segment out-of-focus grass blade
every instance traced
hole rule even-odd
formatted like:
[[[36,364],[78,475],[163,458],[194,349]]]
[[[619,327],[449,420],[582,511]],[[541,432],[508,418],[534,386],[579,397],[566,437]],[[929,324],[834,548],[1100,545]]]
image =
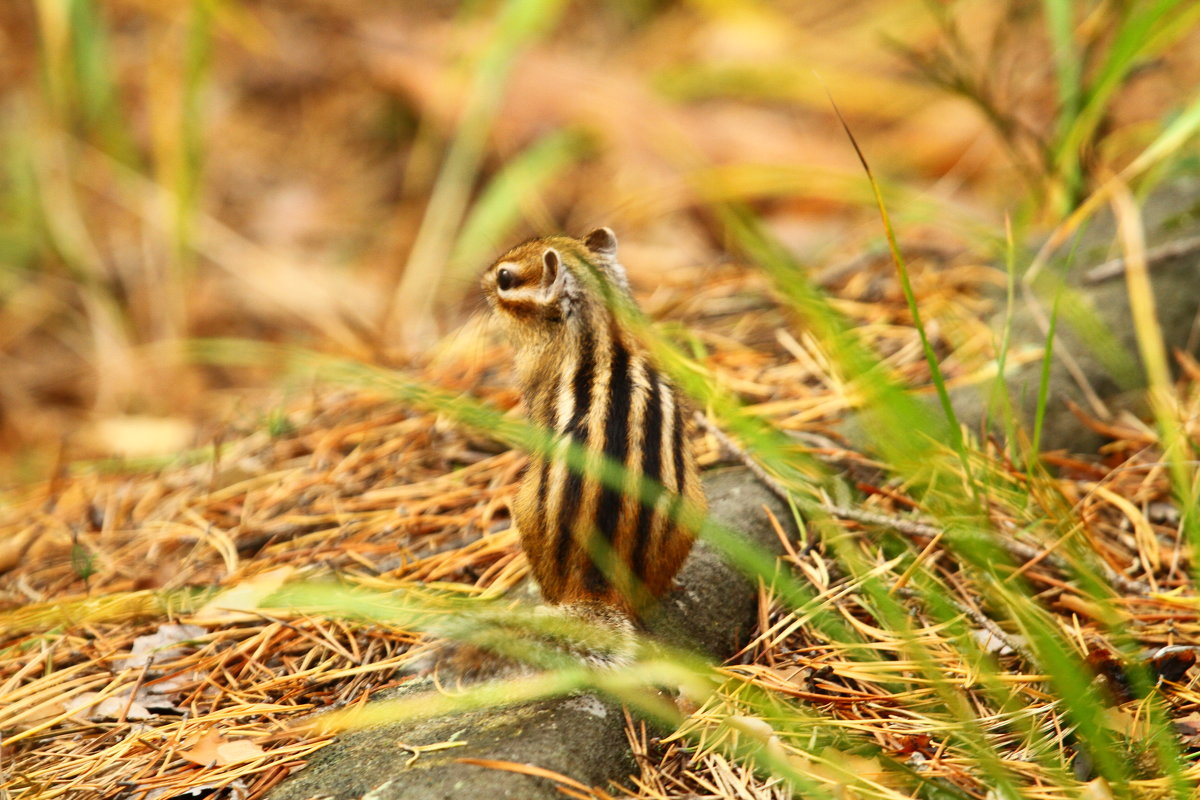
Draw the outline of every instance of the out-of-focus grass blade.
[[[1070,159],[1077,165],[1085,144],[1091,140],[1109,108],[1115,95],[1139,59],[1152,55],[1191,29],[1200,14],[1200,4],[1184,5],[1178,0],[1154,0],[1128,5],[1122,12],[1123,16],[1094,78],[1083,95],[1081,107],[1055,148],[1059,160]],[[1184,13],[1168,18],[1183,5]]]
[[[1059,308],[1060,294],[1055,296],[1049,319],[1049,327],[1044,346],[1035,412],[1034,429],[1030,455],[1035,457],[1040,451],[1040,443],[1048,400],[1049,393],[1051,368],[1053,363],[1053,352]]]
[[[1043,0],[1048,30],[1052,44],[1059,99],[1059,121],[1070,123],[1077,114],[1082,92],[1081,80],[1082,66],[1075,40],[1074,29],[1075,24],[1073,3],[1069,0]]]
[[[1151,144],[1115,176],[1105,181],[1074,210],[1053,232],[1035,256],[1023,278],[1025,285],[1031,284],[1046,266],[1055,252],[1106,202],[1121,183],[1129,183],[1170,157],[1191,140],[1200,128],[1200,91],[1198,91],[1179,115],[1174,118]]]
[[[8,118],[13,127],[0,130],[0,182],[4,189],[0,196],[0,276],[4,276],[1,293],[9,296],[15,289],[17,277],[10,284],[5,273],[25,270],[34,264],[34,257],[44,240],[37,194],[37,180],[32,163],[33,153],[28,137],[22,133],[27,129],[29,116],[25,107],[14,108],[10,105]],[[13,325],[10,318],[10,334]]]
[[[1074,28],[1074,9],[1072,0],[1043,0],[1043,4],[1056,72],[1059,104],[1056,122],[1059,138],[1064,138],[1069,130],[1073,128],[1078,117],[1083,92],[1082,79],[1082,65],[1075,39]],[[1078,152],[1062,150],[1058,153],[1060,176],[1065,183],[1064,189],[1067,197],[1074,198],[1078,192],[1081,175]]]
[[[136,157],[132,131],[118,101],[116,78],[113,73],[115,62],[112,57],[107,27],[101,15],[101,6],[89,0],[71,0],[69,17],[74,89],[71,104],[77,109],[86,125],[97,130],[101,143],[111,155],[126,163],[133,163]]]
[[[216,590],[189,588],[160,591],[141,590],[84,597],[61,598],[50,602],[35,603],[0,612],[0,633],[9,636],[52,630],[58,626],[72,627],[138,620],[160,616],[190,613],[203,604]]]
[[[744,162],[689,168],[690,180],[702,190],[704,199],[710,203],[738,204],[768,197],[793,199],[810,198],[854,206],[875,206],[875,197],[869,185],[864,185],[858,171],[807,165]],[[879,188],[890,208],[898,209],[897,215],[912,223],[929,222],[950,230],[974,241],[990,242],[995,238],[994,220],[974,212],[964,205],[944,201],[928,192],[915,190],[896,181],[877,177]]]
[[[906,263],[898,245],[884,199],[866,158],[847,122],[834,103],[834,110],[861,164],[872,189],[890,250],[896,266],[903,293],[921,342],[925,358],[948,425],[947,430],[954,448],[958,453],[971,491],[976,492],[976,484],[972,476],[970,461],[966,452],[964,437],[951,402],[936,354],[929,340],[908,274]]]
[[[284,347],[248,340],[199,340],[191,342],[190,355],[198,362],[228,366],[269,364],[293,372],[380,391],[417,408],[436,411],[508,445],[546,456],[563,456],[572,470],[593,470],[598,482],[626,492],[624,466],[607,458],[595,463],[580,444],[570,442],[561,450],[562,441],[550,431],[512,418],[472,398],[451,393],[387,369],[291,347]],[[791,576],[778,572],[775,558],[761,548],[748,543],[739,533],[686,507],[679,513],[685,524],[698,529],[699,536],[710,542],[744,573],[775,585],[780,596],[792,607],[811,617],[812,625],[839,641],[856,643],[859,639],[836,616],[816,602],[812,590]],[[637,494],[646,498],[651,481],[643,480]],[[785,475],[796,469],[784,466]]]
[[[193,2],[189,8],[178,10],[181,18],[177,25],[159,34],[160,38],[152,52],[147,81],[147,105],[150,112],[153,165],[156,180],[169,199],[165,207],[169,235],[167,243],[170,252],[158,290],[159,300],[165,308],[159,315],[171,341],[178,341],[186,334],[187,298],[195,255],[194,239],[202,173],[204,130],[202,95],[210,70],[213,20],[207,2]]]
[[[1011,342],[1012,323],[1015,310],[1016,265],[1015,247],[1010,216],[1005,217],[1005,266],[1006,282],[1004,323],[998,345],[996,358],[997,370],[987,408],[989,417],[985,429],[995,414],[1004,422],[1006,437],[1010,447],[1015,449],[1017,440],[1016,429],[1016,420],[1006,382],[1007,360]]]
[[[470,210],[458,236],[443,280],[451,283],[477,273],[482,262],[496,252],[526,210],[536,206],[538,196],[544,187],[582,154],[587,149],[587,138],[583,133],[571,130],[561,130],[547,135],[508,162],[490,182]]]
[[[504,88],[515,60],[522,51],[556,23],[565,4],[562,0],[505,0],[499,12],[493,34],[473,69],[475,77],[468,94],[463,113],[443,161],[389,313],[388,329],[399,326],[402,340],[411,346],[429,338],[433,303],[441,284],[440,275],[461,224],[483,155],[487,136],[505,95]]]
[[[751,261],[769,274],[784,297],[800,315],[852,381],[864,399],[859,415],[871,440],[890,463],[907,465],[914,474],[930,464],[934,443],[948,435],[944,421],[937,418],[923,403],[909,395],[888,373],[877,357],[857,338],[845,318],[834,310],[805,277],[802,268],[788,252],[768,235],[755,218],[744,210],[731,206],[718,206],[717,210],[735,242]],[[770,450],[756,449],[757,456],[770,465]]]
[[[1189,537],[1195,547],[1200,547],[1199,498],[1195,495],[1194,466],[1188,467],[1188,436],[1180,420],[1180,411],[1175,401],[1165,345],[1157,317],[1155,299],[1148,272],[1141,218],[1131,194],[1122,183],[1113,194],[1113,207],[1124,252],[1126,280],[1135,332],[1147,378],[1151,405],[1156,416],[1164,457],[1168,463],[1176,495],[1182,514],[1181,524],[1185,535]],[[1193,573],[1200,578],[1200,564],[1193,564]]]

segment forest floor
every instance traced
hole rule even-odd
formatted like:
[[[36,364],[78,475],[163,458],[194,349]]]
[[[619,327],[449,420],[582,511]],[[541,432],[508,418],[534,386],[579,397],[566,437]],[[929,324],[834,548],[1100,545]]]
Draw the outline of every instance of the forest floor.
[[[924,488],[975,485],[954,471],[923,485],[839,440],[835,423],[864,405],[863,386],[760,265],[746,262],[714,209],[721,203],[750,209],[898,385],[931,395],[935,381],[866,178],[829,100],[834,98],[880,179],[931,347],[950,385],[978,379],[999,349],[989,318],[1004,307],[1005,256],[1026,267],[1027,249],[1070,210],[1070,177],[1043,175],[1060,121],[1047,33],[1023,3],[963,4],[956,31],[940,26],[922,3],[630,3],[549,22],[510,49],[482,4],[251,1],[165,5],[109,0],[54,14],[49,3],[0,6],[0,144],[6,154],[0,208],[0,706],[0,799],[261,797],[329,740],[305,725],[314,711],[354,704],[397,682],[420,633],[389,622],[268,605],[280,587],[324,578],[372,592],[498,595],[527,576],[509,511],[526,457],[443,411],[405,402],[376,385],[327,383],[273,364],[197,363],[190,345],[212,337],[275,343],[362,362],[521,416],[508,348],[481,316],[476,276],[489,259],[522,236],[613,226],[641,309],[707,378],[830,470],[847,495],[825,498],[877,517],[835,518],[781,560],[856,641],[836,640],[764,584],[755,640],[716,672],[721,688],[668,740],[628,723],[639,770],[627,785],[564,789],[580,797],[790,797],[788,787],[737,755],[733,743],[769,746],[831,793],[901,799],[917,791],[984,799],[1003,774],[1028,798],[1109,797],[1099,773],[1126,775],[1125,792],[1164,797],[1200,780],[1200,621],[1192,552],[1159,429],[1148,419],[1079,417],[1106,440],[1091,453],[1043,452],[1024,462],[968,420],[969,468],[987,484],[977,503],[989,528],[1015,544],[1001,590],[1019,585],[1045,614],[1046,633],[1088,668],[1087,720],[1046,679],[1047,650],[995,606],[997,587],[963,564]],[[1134,161],[1198,83],[1200,31],[1193,24],[1122,82],[1087,153],[1115,171]],[[1200,367],[1177,353],[1169,393],[1191,447],[1200,447]],[[956,623],[904,593],[921,573],[948,598]],[[703,429],[693,439],[702,467],[742,460]],[[905,600],[905,629],[883,619],[876,578]],[[429,210],[461,178],[462,212],[435,225]],[[1079,726],[1113,742],[1112,753],[1079,757]],[[1090,564],[1113,591],[1098,599],[1077,566]],[[501,85],[481,84],[473,67],[486,58]],[[987,121],[995,112],[1016,122],[1005,139]],[[1077,29],[1103,50],[1094,15]],[[1126,683],[1141,668],[1154,691]]]

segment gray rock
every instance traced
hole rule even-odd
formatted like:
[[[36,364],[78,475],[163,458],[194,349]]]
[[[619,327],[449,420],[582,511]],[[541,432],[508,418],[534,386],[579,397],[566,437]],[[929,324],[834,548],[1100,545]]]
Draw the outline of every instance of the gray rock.
[[[1130,410],[1142,416],[1149,413],[1144,397],[1146,376],[1137,341],[1124,272],[1112,269],[1100,280],[1088,280],[1090,269],[1122,255],[1112,212],[1100,212],[1074,245],[1065,246],[1058,262],[1046,272],[1062,274],[1067,290],[1060,302],[1055,349],[1067,347],[1095,392],[1112,411]],[[1157,316],[1171,363],[1170,349],[1177,348],[1200,356],[1200,340],[1193,332],[1200,310],[1200,246],[1155,260],[1150,266],[1150,279],[1155,297]],[[1090,413],[1084,394],[1060,357],[1052,361],[1041,448],[1093,453],[1103,438],[1082,423],[1069,407],[1068,400]],[[1180,181],[1155,191],[1141,207],[1149,251],[1200,236],[1200,181]],[[1015,371],[1005,380],[1024,426],[1032,433],[1042,364],[1036,360]],[[1030,308],[1020,300],[1013,319],[1012,340],[1016,346],[1041,346],[1046,339]],[[986,389],[967,386],[951,394],[959,418],[968,422],[981,419]],[[1053,279],[1041,286],[1047,317],[1052,304]],[[1002,311],[992,323],[998,333],[1004,323]]]
[[[624,722],[621,707],[592,695],[575,695],[499,709],[468,712],[422,720],[393,723],[346,732],[314,756],[309,765],[268,794],[268,800],[307,800],[324,797],[333,800],[400,800],[408,798],[431,800],[477,798],[562,798],[548,779],[460,763],[461,758],[486,758],[536,765],[564,774],[589,785],[626,777],[636,768],[624,736]],[[392,692],[381,693],[380,701],[433,691],[431,680],[421,679]],[[421,753],[418,757],[401,745],[418,747],[451,741],[465,741],[463,746]]]
[[[500,798],[562,798],[552,780],[461,763],[462,758],[490,759],[534,765],[557,772],[589,786],[624,780],[637,769],[625,736],[621,706],[593,694],[577,694],[510,707],[461,713],[414,722],[407,721],[347,732],[314,756],[309,765],[269,793],[268,800],[378,800]],[[673,644],[689,643],[693,648],[721,659],[733,654],[755,626],[757,584],[737,572],[707,544],[699,543],[679,576],[680,587],[664,600],[662,612],[651,624],[657,634]],[[764,505],[790,530],[789,510],[743,469],[710,473],[704,481],[713,517],[743,533],[747,540],[776,554],[782,549],[763,509]],[[379,699],[416,696],[431,689],[424,679],[384,694]],[[415,759],[401,744],[418,747],[453,740],[467,742],[462,746],[422,753]]]
[[[1146,377],[1138,347],[1124,274],[1118,269],[1093,270],[1122,255],[1113,216],[1109,211],[1099,212],[1077,241],[1064,245],[1035,286],[1048,319],[1057,284],[1067,288],[1061,299],[1040,449],[1095,452],[1103,437],[1083,424],[1070,408],[1069,402],[1093,413],[1060,354],[1065,348],[1075,358],[1088,384],[1111,411],[1129,410],[1141,416],[1149,415],[1144,396]],[[1157,315],[1172,367],[1172,347],[1200,356],[1200,335],[1196,328],[1200,304],[1200,180],[1178,180],[1155,191],[1142,206],[1148,251],[1163,254],[1149,266]],[[1040,358],[1010,369],[1005,381],[1019,421],[1028,434],[1033,432],[1042,367]],[[982,384],[956,387],[950,394],[957,419],[978,432],[983,419],[990,419],[994,433],[1005,434],[995,412],[985,415],[994,383],[989,380]],[[1019,291],[1013,312],[1010,354],[1044,346],[1046,338],[1033,310]],[[838,429],[857,449],[875,449],[866,420],[851,414]],[[1006,314],[1003,295],[999,295],[999,310],[990,321],[997,343],[1001,340]],[[943,417],[938,398],[931,392],[920,395],[939,420]]]

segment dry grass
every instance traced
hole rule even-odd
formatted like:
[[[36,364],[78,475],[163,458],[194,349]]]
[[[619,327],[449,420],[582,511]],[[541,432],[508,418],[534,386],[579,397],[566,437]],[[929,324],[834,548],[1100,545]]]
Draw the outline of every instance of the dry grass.
[[[714,198],[752,203],[784,241],[817,264],[852,262],[878,233],[866,184],[832,114],[826,90],[836,98],[875,166],[907,243],[959,247],[993,239],[1021,184],[1003,142],[967,104],[918,80],[883,42],[897,39],[919,48],[944,46],[940,27],[922,3],[866,3],[823,10],[820,4],[733,3],[637,10],[635,2],[588,15],[577,7],[515,61],[501,106],[488,121],[463,223],[421,235],[450,260],[405,285],[433,287],[434,319],[414,322],[401,280],[471,90],[474,61],[495,32],[486,13],[457,15],[439,4],[256,0],[208,6],[183,1],[151,12],[140,1],[106,0],[78,6],[77,28],[51,2],[9,3],[0,10],[3,171],[0,234],[5,302],[0,336],[0,469],[22,481],[48,475],[62,446],[68,460],[121,453],[125,437],[112,432],[132,415],[166,421],[161,440],[186,445],[222,410],[214,391],[249,377],[193,367],[183,353],[187,337],[221,335],[287,341],[394,364],[401,355],[397,329],[454,329],[481,262],[521,236],[607,224],[620,232],[629,261],[664,282],[683,265],[719,263],[727,243],[703,205]],[[978,58],[1005,65],[957,64],[967,78],[987,78],[995,103],[1044,137],[1054,124],[1050,73],[1018,68],[1047,47],[1037,19],[1012,20],[988,5],[966,5],[955,13]],[[1148,141],[1200,71],[1194,32],[1138,73],[1135,87],[1113,103],[1101,164],[1119,166]],[[259,385],[275,377],[267,369],[250,378]]]
[[[91,472],[27,490],[4,510],[4,542],[17,550],[5,576],[3,713],[6,787],[19,796],[80,797],[236,782],[255,796],[321,742],[297,741],[285,725],[309,710],[356,701],[388,682],[415,635],[371,625],[316,619],[285,610],[244,614],[227,609],[252,607],[284,579],[331,572],[376,589],[479,578],[481,585],[502,588],[521,576],[510,532],[489,532],[522,461],[513,453],[490,455],[473,451],[468,441],[433,431],[431,421],[364,397],[325,397],[290,436],[228,430],[228,441],[210,463],[130,475]],[[137,636],[153,634],[160,624],[183,620],[208,626],[182,653],[155,662],[152,671],[122,664]],[[255,744],[254,751],[211,769],[188,758],[205,736]],[[168,713],[114,713],[95,704],[114,696],[143,704],[147,692],[170,698]],[[239,587],[233,595],[203,596],[181,588],[213,585]],[[95,692],[80,709],[73,702],[84,692]]]
[[[501,593],[526,575],[507,511],[524,458],[436,414],[366,392],[283,379],[277,369],[199,366],[185,358],[189,337],[234,336],[291,343],[405,369],[428,382],[514,409],[507,352],[467,316],[477,263],[520,236],[606,224],[616,227],[642,308],[745,405],[834,463],[862,497],[858,517],[824,520],[783,561],[818,599],[799,609],[762,590],[758,638],[719,673],[723,684],[667,742],[628,725],[641,770],[629,787],[563,787],[569,796],[780,798],[790,791],[746,753],[765,754],[774,773],[800,772],[817,788],[874,797],[911,797],[906,769],[963,798],[989,795],[988,751],[1028,797],[1061,798],[1070,783],[1032,757],[1074,748],[1065,714],[1010,620],[996,620],[980,575],[965,569],[923,499],[826,435],[826,424],[865,401],[860,387],[757,272],[732,262],[709,202],[747,203],[782,242],[811,259],[832,303],[903,384],[929,386],[930,370],[891,262],[882,254],[868,187],[827,103],[829,89],[872,161],[909,258],[914,292],[949,384],[976,378],[995,355],[986,288],[1005,283],[981,253],[993,252],[1018,184],[1043,181],[1052,202],[1087,188],[1088,175],[1037,175],[1056,130],[1051,74],[1020,67],[1047,50],[1040,26],[1002,17],[999,4],[964,4],[957,20],[969,58],[939,65],[1022,125],[1007,138],[949,94],[917,82],[880,42],[884,35],[959,58],[919,4],[675,4],[572,16],[515,60],[504,102],[475,137],[468,201],[421,228],[471,92],[471,62],[495,33],[484,17],[457,17],[439,4],[348,2],[92,3],[108,52],[76,48],[58,3],[0,4],[0,142],[6,155],[0,199],[0,467],[0,797],[167,798],[191,788],[225,786],[225,796],[256,799],[326,741],[293,725],[315,710],[360,702],[389,684],[419,635],[396,625],[257,607],[283,582],[327,577],[375,591]],[[1045,454],[1057,478],[1032,471],[986,440],[972,451],[972,467],[988,477],[987,522],[1011,541],[1009,582],[1028,585],[1063,640],[1094,666],[1110,702],[1102,714],[1145,797],[1169,794],[1142,746],[1147,704],[1127,699],[1118,668],[1132,648],[1200,647],[1189,547],[1182,539],[1159,430],[1122,418],[1089,422],[1113,441],[1098,455]],[[1200,73],[1194,29],[1117,94],[1089,160],[1115,171],[1139,154]],[[420,230],[432,258],[431,324],[452,334],[430,350],[397,347],[417,277],[402,278]],[[1200,727],[1195,673],[1152,664],[1193,782]],[[1200,441],[1200,368],[1187,359],[1171,402],[1189,441]],[[1088,554],[1124,593],[1098,604],[1072,569]],[[880,619],[865,573],[892,583],[907,624]],[[818,606],[859,638],[853,647],[812,623]],[[714,434],[696,439],[703,465],[734,459]],[[953,610],[935,614],[912,586],[930,579]],[[1075,788],[1104,797],[1096,781]]]
[[[523,458],[442,420],[360,392],[315,388],[280,415],[220,431],[219,445],[194,464],[179,462],[137,472],[114,465],[75,469],[5,496],[0,514],[0,541],[5,543],[0,684],[5,788],[15,797],[164,797],[188,787],[229,785],[232,796],[256,798],[322,744],[290,726],[313,710],[362,701],[394,677],[417,633],[386,624],[319,618],[284,609],[252,609],[284,581],[335,574],[342,583],[384,591],[436,586],[489,594],[515,585],[527,572],[507,516]],[[898,633],[873,618],[836,547],[850,546],[884,575],[895,568],[881,527],[848,520],[825,525],[814,547],[792,549],[784,562],[817,592],[817,602],[862,636],[860,647],[829,639],[764,589],[759,636],[721,672],[723,684],[668,744],[630,727],[641,766],[634,793],[641,797],[781,797],[787,791],[730,755],[757,742],[826,788],[855,784],[866,796],[907,797],[886,765],[896,761],[981,798],[988,788],[933,684],[920,680],[914,646],[931,657],[943,679],[977,709],[983,733],[1032,796],[1064,797],[1023,753],[1030,747],[1067,748],[1067,728],[1013,631],[999,630],[988,646],[1001,665],[997,676],[1021,703],[993,714],[975,655],[915,599],[909,629]],[[1148,428],[1126,426],[1101,459],[1058,460],[1062,478],[1032,478],[993,453],[1014,492],[997,487],[993,523],[1014,532],[1063,501],[1078,520],[1075,542],[1096,553],[1111,570],[1151,588],[1100,610],[1055,563],[1063,543],[1029,539],[1019,575],[1032,584],[1068,639],[1104,667],[1121,648],[1111,640],[1112,613],[1141,646],[1200,645],[1197,605],[1186,593],[1189,556],[1170,517],[1169,481]],[[782,426],[814,428],[852,402],[823,369],[820,349],[788,332],[783,311],[759,291],[758,276],[732,269],[697,298],[685,280],[654,295],[685,318],[709,350],[708,368]],[[840,287],[845,309],[862,311],[864,327],[900,373],[920,375],[918,348],[903,325],[904,301],[882,266]],[[483,328],[469,328],[439,362],[438,373],[506,408],[516,401],[500,370],[481,367],[507,360]],[[976,580],[918,526],[911,532],[927,565],[982,640],[988,615]],[[850,453],[829,451],[868,494],[859,510],[898,520],[920,506],[900,486],[876,485],[877,468]],[[971,301],[961,285],[982,276],[975,266],[926,263],[914,275],[921,302],[948,310]],[[1200,697],[1187,673],[1161,688],[1173,716],[1186,720],[1200,712]],[[149,665],[130,659],[138,638],[157,634],[159,645],[175,648]],[[1116,703],[1111,725],[1136,741],[1137,705]],[[718,440],[702,434],[697,442],[704,464],[723,458]],[[1041,506],[1017,510],[1004,500],[1016,496],[1044,497]],[[1200,419],[1200,394],[1187,386],[1180,400]],[[199,625],[189,634],[169,635],[168,623]],[[754,316],[726,313],[731,304],[756,306]],[[597,787],[590,796],[619,795],[628,789]],[[858,302],[855,289],[873,294],[872,304]],[[1148,793],[1163,780],[1144,775]],[[1042,731],[1021,734],[1023,719]]]

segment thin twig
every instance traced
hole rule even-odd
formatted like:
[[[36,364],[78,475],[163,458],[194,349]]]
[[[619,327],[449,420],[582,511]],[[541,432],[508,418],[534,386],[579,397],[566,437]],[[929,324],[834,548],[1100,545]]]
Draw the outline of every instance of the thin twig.
[[[979,611],[964,604],[950,596],[944,594],[941,599],[951,605],[963,616],[968,618],[1011,651],[1019,656],[1028,664],[1036,664],[1037,662],[1026,648],[1008,635],[996,622]],[[900,594],[905,597],[920,600],[921,596],[918,592],[910,588],[900,588]]]
[[[150,654],[147,659],[133,687],[130,692],[129,697],[122,709],[118,717],[117,722],[121,724],[125,723],[130,709],[135,701],[137,695],[144,683],[154,661],[154,654]]]
[[[1200,236],[1175,240],[1149,250],[1144,255],[1148,267],[1153,267],[1171,259],[1200,251]],[[1098,284],[1119,277],[1124,273],[1126,262],[1125,257],[1118,257],[1105,262],[1088,270],[1084,275],[1082,281],[1086,285]]]

